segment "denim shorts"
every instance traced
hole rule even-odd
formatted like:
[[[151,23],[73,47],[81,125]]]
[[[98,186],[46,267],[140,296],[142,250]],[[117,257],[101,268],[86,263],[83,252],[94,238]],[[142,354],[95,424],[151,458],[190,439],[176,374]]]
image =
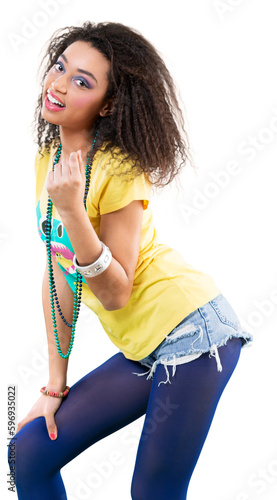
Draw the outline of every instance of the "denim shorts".
[[[139,361],[139,362],[150,370],[143,375],[148,375],[148,378],[152,378],[158,364],[163,364],[167,375],[167,379],[164,383],[170,382],[168,368],[169,365],[173,366],[172,375],[174,376],[176,369],[176,365],[184,364],[195,359],[208,351],[216,360],[218,372],[222,370],[219,354],[217,348],[226,344],[229,339],[234,338],[241,338],[243,347],[250,344],[253,339],[251,333],[243,330],[239,320],[234,310],[224,296],[221,294],[212,300],[185,317],[166,337],[151,354]]]

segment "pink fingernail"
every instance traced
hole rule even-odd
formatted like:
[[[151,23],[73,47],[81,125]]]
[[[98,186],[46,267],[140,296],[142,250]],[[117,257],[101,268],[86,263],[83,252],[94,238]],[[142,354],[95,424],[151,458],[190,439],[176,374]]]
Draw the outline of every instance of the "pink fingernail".
[[[79,152],[80,159],[82,159],[82,151],[80,149]]]
[[[50,436],[51,440],[55,440],[56,437],[54,433],[51,433]]]

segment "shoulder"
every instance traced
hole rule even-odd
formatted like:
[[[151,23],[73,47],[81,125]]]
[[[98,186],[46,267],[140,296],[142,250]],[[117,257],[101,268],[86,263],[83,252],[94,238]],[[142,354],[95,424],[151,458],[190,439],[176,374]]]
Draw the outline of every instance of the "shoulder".
[[[90,201],[98,207],[100,214],[102,214],[122,208],[134,200],[144,200],[144,208],[147,208],[151,193],[152,187],[145,174],[135,166],[135,162],[128,158],[116,147],[111,150],[99,150],[95,155],[92,167],[91,182],[89,196]]]

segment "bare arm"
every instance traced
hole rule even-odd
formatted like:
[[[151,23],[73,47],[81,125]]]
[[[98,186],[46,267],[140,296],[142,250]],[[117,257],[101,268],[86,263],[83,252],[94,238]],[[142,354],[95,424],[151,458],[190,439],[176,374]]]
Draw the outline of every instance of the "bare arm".
[[[63,359],[59,354],[56,347],[53,329],[49,295],[48,272],[46,266],[42,288],[42,298],[47,336],[49,357],[49,379],[46,388],[55,392],[60,392],[65,389],[67,382],[67,377],[68,359]],[[44,416],[49,435],[54,440],[57,436],[57,429],[54,416],[62,402],[62,399],[41,395],[26,417],[18,424],[18,431],[29,422],[40,416]],[[56,262],[53,259],[53,272],[60,304],[63,313],[67,320],[71,323],[73,308],[73,294]],[[70,340],[71,329],[66,326],[61,319],[56,313],[57,328],[62,351],[67,352]]]
[[[68,359],[64,359],[58,354],[54,336],[50,302],[48,275],[48,271],[46,267],[43,279],[42,290],[42,299],[48,343],[49,365],[49,377],[47,389],[59,392],[64,390],[67,382],[67,377]],[[54,276],[58,297],[62,312],[68,322],[71,322],[73,310],[73,293],[65,279],[62,272],[54,258],[52,261]],[[56,316],[57,328],[62,352],[66,353],[69,345],[71,333],[71,329],[64,324],[56,309]]]
[[[96,234],[84,209],[77,213],[73,214],[65,214],[62,219],[77,258],[79,265],[84,266],[88,265],[95,261],[100,255],[102,251],[100,240],[104,242],[110,249],[113,257],[110,266],[99,276],[92,278],[86,278],[86,283],[107,310],[112,310],[121,308],[126,304],[130,296],[132,290],[134,275],[138,259],[143,208],[141,201],[134,201],[120,210],[101,216],[100,229],[100,239]]]

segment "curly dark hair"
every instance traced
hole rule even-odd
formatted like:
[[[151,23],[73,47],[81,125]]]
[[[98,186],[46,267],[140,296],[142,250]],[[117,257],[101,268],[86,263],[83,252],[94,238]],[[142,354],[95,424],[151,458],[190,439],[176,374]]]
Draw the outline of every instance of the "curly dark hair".
[[[173,80],[164,62],[151,43],[133,29],[118,23],[96,23],[86,22],[81,26],[62,28],[55,32],[48,44],[45,55],[42,60],[40,68],[44,67],[41,81],[42,85],[46,75],[66,48],[75,41],[85,41],[102,53],[110,63],[109,82],[106,98],[113,100],[111,113],[107,116],[98,118],[91,131],[91,138],[98,129],[96,149],[111,150],[118,147],[124,155],[124,159],[130,160],[131,169],[136,175],[143,171],[151,183],[160,186],[169,184],[191,157],[188,137],[184,127],[183,115],[179,105]],[[42,97],[41,92],[36,109],[34,127],[39,148],[45,147],[48,152],[53,140],[59,140],[59,127],[44,120],[41,115]]]

